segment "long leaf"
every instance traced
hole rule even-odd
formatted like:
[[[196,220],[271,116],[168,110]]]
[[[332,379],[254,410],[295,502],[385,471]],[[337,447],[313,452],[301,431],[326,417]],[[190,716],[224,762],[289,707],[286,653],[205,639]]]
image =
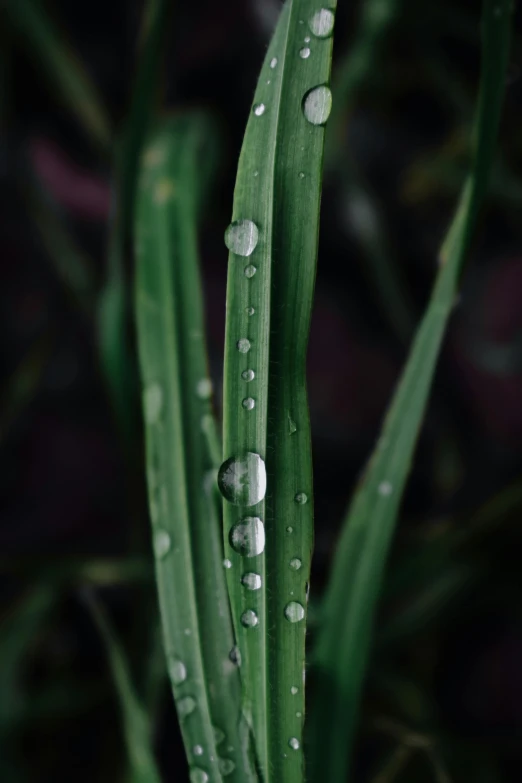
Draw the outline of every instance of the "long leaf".
[[[397,516],[444,334],[455,299],[459,277],[491,171],[502,104],[509,48],[511,0],[485,0],[483,9],[483,55],[481,84],[475,128],[473,167],[462,193],[455,217],[441,251],[440,268],[429,305],[418,330],[409,358],[383,427],[383,432],[364,479],[352,502],[336,553],[331,581],[325,598],[323,627],[319,636],[315,658],[317,669],[317,698],[311,737],[313,741],[313,780],[347,780],[349,754],[354,738],[361,689],[367,662],[375,608],[379,595],[383,572]]]
[[[312,478],[309,418],[305,377],[305,360],[316,266],[324,132],[331,105],[330,76],[334,6],[323,10],[317,0],[293,0],[285,5],[263,65],[245,135],[237,174],[232,221],[225,237],[230,253],[228,278],[224,386],[224,462],[220,472],[220,484],[224,497],[224,530],[229,589],[242,668],[244,708],[255,734],[258,761],[264,781],[303,781],[302,731],[304,714],[305,615],[312,544]]]

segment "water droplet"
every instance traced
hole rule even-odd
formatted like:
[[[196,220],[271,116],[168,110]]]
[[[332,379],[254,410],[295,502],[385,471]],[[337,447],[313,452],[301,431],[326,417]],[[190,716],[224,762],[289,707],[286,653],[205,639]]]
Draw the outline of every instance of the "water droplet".
[[[145,389],[143,398],[144,404],[145,419],[148,424],[154,424],[159,420],[163,405],[163,391],[159,384],[154,383],[151,384]]]
[[[189,778],[190,776],[190,783],[208,783],[209,779],[208,775],[204,770],[195,767],[190,770]]]
[[[245,409],[249,411],[254,409],[255,405],[255,401],[253,398],[249,397],[244,399],[243,398],[242,405]]]
[[[246,338],[241,338],[237,343],[237,348],[240,353],[247,353],[251,348],[251,341]]]
[[[255,310],[254,308],[250,306],[251,307],[247,307],[245,311],[248,316],[253,316],[255,312]]]
[[[258,103],[260,104],[255,104],[253,108],[254,114],[257,116],[261,116],[264,114],[266,106],[262,103]]]
[[[278,61],[276,57],[273,57],[270,62],[270,67],[271,69],[275,69],[278,63]]]
[[[266,495],[266,469],[264,461],[257,453],[247,452],[243,457],[232,457],[228,459],[221,465],[218,475],[218,486],[225,499],[234,505],[253,506],[260,502]]]
[[[247,219],[243,219],[232,222],[227,229],[225,233],[225,244],[230,251],[240,256],[247,257],[252,254],[259,240],[259,231],[257,225],[251,220]]]
[[[187,671],[185,666],[182,661],[178,659],[173,657],[169,657],[168,662],[168,671],[170,678],[171,682],[175,685],[179,685],[185,681],[187,677]]]
[[[302,561],[298,558],[294,558],[292,559],[291,559],[289,564],[291,569],[296,571],[300,569],[302,566]]]
[[[241,522],[237,523],[232,527],[229,537],[230,543],[233,549],[241,555],[245,557],[253,557],[259,555],[264,551],[265,543],[265,531],[263,522],[257,517],[246,517]]]
[[[290,691],[292,695],[296,695],[299,691],[298,687],[295,686],[291,686]]]
[[[193,751],[194,755],[199,756],[203,755],[203,747],[200,745],[195,745],[193,749]]]
[[[184,633],[186,636],[190,636],[192,633],[191,629],[190,628],[186,628],[185,630],[184,628]]]
[[[294,601],[290,601],[287,605],[284,610],[284,614],[286,618],[292,623],[296,623],[302,620],[305,615],[305,611],[303,607],[300,603]]]
[[[242,379],[247,382],[253,381],[255,377],[255,373],[252,369],[248,369],[244,371],[243,371],[241,375]]]
[[[254,171],[253,175],[254,177],[258,177],[259,175],[259,171],[255,170],[257,171]]]
[[[300,179],[304,179],[305,177],[305,173],[303,172],[299,172],[299,175],[298,175]]]
[[[159,559],[164,558],[169,552],[171,548],[171,541],[170,536],[166,531],[162,529],[158,529],[154,534],[153,541],[154,555]]]
[[[154,192],[153,198],[155,203],[159,205],[164,205],[172,196],[175,190],[173,181],[166,178],[164,178],[157,183],[155,187]]]
[[[286,528],[286,532],[290,534],[294,533],[293,532],[293,527],[289,526]]]
[[[306,43],[310,43],[311,39],[310,36],[306,36],[304,39],[305,44]]]
[[[334,13],[329,9],[325,9],[323,8],[315,13],[309,20],[310,31],[317,37],[322,38],[328,37],[332,34],[335,20]]]
[[[378,489],[378,493],[382,496],[386,497],[392,494],[393,488],[391,483],[387,481],[384,481],[379,484]]]
[[[230,661],[237,665],[239,668],[241,665],[242,660],[241,656],[241,653],[238,646],[236,644],[231,650],[229,654],[229,657]]]
[[[242,575],[241,582],[247,589],[254,591],[260,589],[262,584],[261,575],[251,572],[249,572]]]
[[[308,59],[311,53],[311,51],[309,47],[303,47],[299,52],[300,57],[303,59]]]
[[[224,559],[223,561],[223,565],[225,569],[229,569],[232,568],[232,562],[228,559]]]
[[[256,274],[257,270],[257,268],[253,265],[251,264],[244,268],[244,274],[247,278],[251,278]]]
[[[235,764],[232,760],[228,759],[220,759],[218,763],[219,769],[222,775],[225,776],[230,775],[235,769]]]
[[[289,432],[290,434],[294,434],[297,430],[297,428],[296,424],[289,414],[288,415],[288,424]]]
[[[306,118],[312,125],[322,125],[326,123],[330,114],[332,106],[332,93],[328,86],[324,85],[320,85],[310,90],[305,96],[303,102],[303,111]]]
[[[196,393],[199,398],[204,400],[209,399],[212,394],[213,389],[213,385],[211,380],[207,378],[203,378],[198,381],[196,388]]]
[[[308,499],[308,496],[303,492],[298,492],[295,496],[295,502],[299,504],[299,505],[303,505],[307,503]]]
[[[259,620],[257,615],[254,610],[249,609],[242,613],[240,620],[242,625],[247,628],[252,628],[258,625]]]
[[[179,717],[182,719],[186,717],[192,713],[196,707],[196,703],[195,699],[191,696],[185,696],[177,701],[176,705]]]
[[[225,734],[222,730],[217,727],[213,727],[213,732],[214,736],[215,744],[218,745],[224,741],[226,735]]]
[[[297,713],[296,711],[296,716],[297,718],[301,718],[302,717],[302,713],[298,711]]]
[[[288,744],[293,750],[297,750],[300,748],[300,744],[298,739],[294,737],[293,737],[289,739]]]

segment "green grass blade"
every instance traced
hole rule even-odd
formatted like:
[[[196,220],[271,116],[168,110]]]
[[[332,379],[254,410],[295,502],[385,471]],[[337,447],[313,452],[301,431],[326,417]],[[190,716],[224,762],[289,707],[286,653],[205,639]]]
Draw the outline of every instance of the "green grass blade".
[[[146,429],[148,485],[162,623],[169,670],[189,763],[196,781],[221,781],[222,775],[238,783],[254,780],[249,767],[247,725],[242,719],[239,674],[229,655],[234,643],[223,563],[223,548],[213,489],[215,472],[203,427],[212,415],[204,335],[202,300],[198,269],[196,223],[202,197],[201,174],[212,148],[215,130],[202,116],[196,115],[169,120],[155,134],[145,152],[140,191],[137,201],[137,244],[136,307]]]
[[[156,762],[152,745],[150,723],[144,708],[135,690],[127,659],[114,630],[101,604],[96,599],[94,593],[87,590],[84,593],[84,598],[106,647],[113,679],[117,690],[124,726],[124,732],[132,783],[160,783],[161,778]]]
[[[98,146],[106,150],[110,144],[111,136],[110,122],[96,90],[83,67],[65,41],[62,33],[47,14],[40,0],[5,0],[4,11],[9,21],[16,28],[21,40],[38,67],[43,69],[52,87],[56,87],[65,105],[78,119]]]
[[[454,219],[442,248],[440,268],[429,305],[418,330],[408,361],[385,422],[382,435],[362,483],[353,500],[337,551],[331,580],[324,604],[324,623],[318,639],[315,660],[317,668],[317,702],[311,736],[313,743],[313,780],[347,780],[349,750],[354,738],[360,693],[367,661],[374,613],[387,554],[446,326],[453,307],[459,277],[477,218],[479,206],[485,194],[493,160],[503,97],[509,48],[511,0],[485,0],[483,15],[483,56],[481,86],[475,128],[473,168],[465,185]]]
[[[263,65],[245,135],[238,170],[231,227],[227,231],[227,243],[231,252],[229,261],[224,384],[224,463],[220,475],[225,497],[224,522],[226,556],[231,565],[227,574],[239,650],[241,655],[244,708],[255,734],[258,760],[264,781],[303,781],[302,729],[304,717],[304,677],[306,597],[312,546],[312,477],[309,420],[305,375],[305,359],[315,277],[325,122],[329,113],[331,96],[327,86],[330,78],[334,9],[322,10],[317,0],[294,0],[285,5]],[[265,461],[267,480],[266,497],[263,490],[263,467],[258,458]]]

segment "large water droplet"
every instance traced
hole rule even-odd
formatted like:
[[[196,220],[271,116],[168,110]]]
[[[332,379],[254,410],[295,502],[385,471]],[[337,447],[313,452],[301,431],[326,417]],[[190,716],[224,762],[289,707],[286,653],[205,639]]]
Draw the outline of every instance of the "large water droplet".
[[[302,561],[298,558],[294,558],[292,559],[291,559],[289,564],[291,569],[296,571],[300,569],[302,566]]]
[[[294,737],[293,737],[289,739],[288,744],[293,750],[297,750],[300,748],[300,744],[298,739]]]
[[[241,582],[247,589],[254,591],[260,589],[262,584],[262,580],[260,575],[252,572],[249,572],[242,575]]]
[[[235,764],[232,760],[228,759],[220,759],[218,763],[219,769],[222,775],[225,776],[230,775],[235,769]]]
[[[266,490],[266,470],[264,461],[257,453],[247,452],[243,457],[231,457],[221,465],[218,475],[218,485],[222,494],[227,501],[235,505],[241,505],[247,507],[255,505],[265,498]]]
[[[145,419],[148,424],[154,424],[159,420],[163,405],[163,391],[159,384],[153,383],[148,386],[145,390],[143,399],[144,403]]]
[[[295,496],[295,502],[299,504],[299,505],[303,505],[307,503],[308,499],[308,496],[303,492],[298,492]]]
[[[190,776],[190,783],[208,783],[209,779],[208,775],[204,770],[195,767],[190,770],[189,778]]]
[[[240,353],[246,353],[250,350],[251,346],[251,341],[246,338],[241,338],[237,343],[237,348]]]
[[[278,63],[278,61],[276,57],[273,57],[270,62],[270,67],[271,69],[275,69]]]
[[[164,529],[159,529],[154,533],[153,542],[154,554],[158,559],[162,559],[169,553],[171,546],[171,542],[170,535]]]
[[[254,409],[255,405],[255,401],[253,398],[249,397],[244,399],[243,398],[242,405],[245,409],[249,411]]]
[[[260,104],[255,104],[253,108],[254,114],[257,116],[261,116],[264,114],[266,106],[262,103],[258,103]]]
[[[222,730],[217,727],[213,727],[213,732],[214,736],[215,744],[218,745],[224,741],[226,735],[225,734]]]
[[[177,711],[180,719],[183,719],[192,713],[196,707],[196,702],[194,698],[190,696],[186,696],[179,699],[176,703]]]
[[[311,51],[309,47],[304,47],[300,50],[299,54],[302,59],[308,59],[311,53]]]
[[[247,517],[232,527],[229,537],[230,543],[234,550],[244,557],[253,557],[259,555],[264,551],[265,543],[265,531],[263,522],[257,517]]]
[[[306,118],[312,125],[322,125],[326,123],[330,114],[332,106],[332,93],[328,86],[324,85],[320,85],[309,91],[305,96],[303,102],[303,111]]]
[[[311,31],[316,37],[323,38],[329,37],[332,34],[335,20],[334,13],[329,9],[324,9],[324,8],[314,13],[309,22],[309,26]]]
[[[292,623],[296,623],[302,620],[305,615],[305,611],[303,607],[300,603],[294,601],[290,601],[287,605],[284,610],[284,614],[286,618]]]
[[[187,677],[187,671],[185,666],[183,662],[178,659],[174,657],[169,657],[168,662],[168,671],[170,678],[171,682],[175,685],[179,685],[185,681]]]
[[[204,751],[202,746],[200,745],[196,745],[193,747],[193,751],[194,755],[198,756],[202,756]]]
[[[244,275],[249,279],[250,279],[256,274],[257,270],[257,269],[254,265],[250,264],[244,269]]]
[[[258,625],[259,620],[257,615],[254,610],[249,609],[242,613],[240,620],[243,626],[247,628],[252,628]]]
[[[247,382],[253,381],[255,377],[255,373],[252,369],[248,369],[244,371],[243,371],[241,375],[242,379]]]
[[[230,251],[240,256],[247,257],[252,254],[258,242],[259,236],[259,231],[257,225],[251,220],[247,219],[243,219],[232,222],[227,229],[225,233],[225,244]]]
[[[204,400],[209,399],[212,394],[213,389],[213,385],[211,380],[207,378],[202,378],[197,382],[196,389],[196,393],[199,398]]]
[[[229,656],[230,661],[237,665],[237,666],[241,666],[242,659],[241,657],[241,653],[238,646],[234,645],[230,651]]]

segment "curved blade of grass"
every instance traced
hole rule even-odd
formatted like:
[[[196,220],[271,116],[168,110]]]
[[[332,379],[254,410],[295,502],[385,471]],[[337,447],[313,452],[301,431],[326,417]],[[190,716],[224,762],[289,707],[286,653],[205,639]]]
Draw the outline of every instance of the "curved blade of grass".
[[[75,115],[97,145],[107,151],[111,138],[111,131],[109,119],[99,97],[96,89],[75,54],[69,48],[62,33],[55,25],[39,0],[6,0],[3,5],[8,19],[17,30],[30,55],[38,66],[44,70],[52,86],[57,88],[65,105]]]
[[[85,589],[83,596],[106,647],[112,675],[119,699],[124,728],[124,732],[132,783],[160,783],[161,777],[156,762],[152,745],[150,723],[144,708],[135,690],[126,656],[106,613],[92,591]]]
[[[224,503],[225,551],[231,566],[227,573],[238,647],[241,655],[244,710],[254,730],[258,761],[264,781],[303,781],[302,733],[304,704],[305,616],[312,543],[312,474],[309,421],[305,376],[305,361],[316,266],[324,136],[324,124],[312,124],[304,114],[304,99],[313,88],[329,84],[333,37],[315,37],[308,22],[322,8],[318,0],[294,0],[285,4],[262,69],[240,157],[234,198],[233,221],[250,220],[259,228],[259,242],[248,259],[234,252],[234,241],[229,241],[230,253],[228,277],[224,383],[224,459],[242,460],[246,452],[258,455],[266,462],[267,484],[266,497],[239,497],[239,505]],[[244,517],[262,520],[258,531],[266,536],[264,552],[257,539],[246,558],[231,545],[231,531]],[[255,486],[256,476],[247,472],[246,483]],[[245,380],[244,372],[253,371],[256,378]]]
[[[317,669],[317,702],[311,736],[313,740],[313,780],[347,780],[349,754],[355,733],[360,694],[368,656],[374,614],[389,546],[427,400],[444,333],[455,299],[459,276],[476,222],[479,208],[486,191],[493,160],[503,97],[509,46],[511,0],[485,0],[483,8],[483,56],[481,84],[475,128],[475,150],[472,171],[466,183],[453,221],[441,251],[441,262],[430,303],[418,330],[408,361],[385,422],[382,436],[351,506],[336,554],[332,576],[324,604],[324,623],[319,635],[315,658]]]
[[[229,655],[234,643],[223,565],[223,548],[213,489],[215,475],[203,428],[212,414],[204,335],[202,300],[197,258],[196,219],[200,207],[202,174],[216,134],[205,118],[196,115],[167,121],[153,137],[145,153],[137,209],[137,238],[136,309],[145,414],[149,497],[156,558],[156,572],[168,666],[190,766],[204,771],[210,781],[221,781],[223,775],[237,783],[255,780],[249,767],[249,746],[246,723],[242,720],[239,674]]]

